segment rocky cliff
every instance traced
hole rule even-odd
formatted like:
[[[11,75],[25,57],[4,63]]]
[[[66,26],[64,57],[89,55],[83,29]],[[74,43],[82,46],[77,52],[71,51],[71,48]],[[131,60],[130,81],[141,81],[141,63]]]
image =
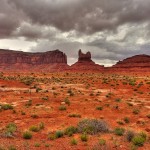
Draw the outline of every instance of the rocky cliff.
[[[58,50],[51,51],[40,53],[32,53],[28,52],[16,51],[0,49],[0,69],[7,70],[17,70],[21,69],[38,70],[45,70],[54,71],[62,69],[62,70],[66,67],[68,67],[67,62],[67,55],[62,52]]]
[[[150,56],[148,55],[143,55],[145,54],[141,55],[138,55],[130,57],[118,62],[119,63],[115,63],[117,64],[112,67],[114,68],[150,68]]]
[[[81,52],[83,51],[79,50],[78,55],[78,61],[74,64],[71,66],[71,70],[78,71],[98,71],[104,69],[104,66],[96,64],[95,63],[95,62],[91,60],[91,54],[92,53],[88,52],[85,54]]]

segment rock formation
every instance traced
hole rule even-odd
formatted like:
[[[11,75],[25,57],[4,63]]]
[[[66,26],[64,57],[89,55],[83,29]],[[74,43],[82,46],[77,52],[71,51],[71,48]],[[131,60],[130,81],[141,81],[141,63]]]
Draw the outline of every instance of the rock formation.
[[[138,55],[127,58],[122,61],[119,61],[115,66],[114,64],[113,68],[144,68],[142,67],[146,68],[145,67],[149,68],[150,66],[150,56],[148,55],[143,55],[145,54],[141,55]]]
[[[144,55],[145,54],[141,55],[138,55],[130,57],[118,62],[113,66],[112,65],[111,70],[118,71],[116,70],[124,71],[128,71],[126,70],[131,71],[138,71],[142,70],[146,71],[150,71],[150,56],[148,55]]]
[[[81,52],[83,51],[79,50],[78,55],[78,61],[74,64],[71,66],[71,70],[78,71],[98,71],[104,69],[104,66],[103,66],[96,64],[95,63],[95,62],[91,60],[91,54],[92,53],[88,52],[85,54]]]
[[[16,70],[22,69],[37,70],[46,70],[55,71],[59,69],[60,71],[61,67],[65,67],[61,69],[63,69],[66,67],[68,67],[67,62],[67,55],[62,52],[58,50],[50,51],[41,53],[34,53],[18,51],[6,50],[0,49],[0,69],[9,70],[9,69]]]

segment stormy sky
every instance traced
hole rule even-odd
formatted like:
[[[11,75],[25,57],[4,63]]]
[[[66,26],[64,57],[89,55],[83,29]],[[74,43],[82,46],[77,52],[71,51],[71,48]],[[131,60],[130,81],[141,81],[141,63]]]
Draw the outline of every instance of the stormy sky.
[[[71,64],[77,60],[77,54],[79,49],[81,49],[85,52],[89,51],[92,53],[92,57],[95,62],[107,66],[114,64],[116,61],[121,60],[127,57],[139,54],[150,54],[150,0],[31,0],[0,0],[0,48],[18,50],[37,52],[47,51],[57,49],[59,49],[67,54],[68,58],[68,63]]]

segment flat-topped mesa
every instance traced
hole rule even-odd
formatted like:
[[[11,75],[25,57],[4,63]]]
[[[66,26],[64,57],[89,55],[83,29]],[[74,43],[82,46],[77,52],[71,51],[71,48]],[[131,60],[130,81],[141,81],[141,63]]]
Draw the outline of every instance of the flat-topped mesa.
[[[34,53],[18,51],[4,50],[0,50],[0,64],[18,64],[16,63],[24,64],[39,65],[44,64],[61,63],[67,64],[67,58],[66,54],[65,54],[62,52],[58,50],[44,52],[42,53]]]
[[[23,70],[30,71],[44,71],[58,71],[63,70],[69,67],[67,64],[67,58],[66,54],[58,50],[43,52],[36,52],[36,53],[17,51],[0,49],[0,70],[18,70],[25,71]]]
[[[88,62],[92,61],[91,58],[91,53],[89,52],[85,53],[87,54],[82,53],[81,48],[78,53],[79,56],[78,61],[80,62],[84,61],[88,61]]]

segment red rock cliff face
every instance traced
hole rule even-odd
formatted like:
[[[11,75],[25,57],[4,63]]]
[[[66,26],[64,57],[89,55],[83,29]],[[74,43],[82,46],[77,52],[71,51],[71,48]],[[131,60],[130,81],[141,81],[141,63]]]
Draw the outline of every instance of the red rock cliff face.
[[[124,59],[123,61],[119,61],[116,65],[113,66],[113,68],[150,68],[150,56],[148,55],[138,55],[128,58]]]
[[[44,64],[61,63],[67,64],[67,56],[62,52],[58,50],[45,52],[43,53],[33,53],[17,51],[4,50],[0,50],[0,64],[17,64],[15,63],[25,64],[23,63],[28,64],[39,65]]]
[[[68,67],[67,62],[67,55],[62,52],[58,50],[51,51],[40,53],[34,53],[18,51],[6,50],[0,49],[0,69],[9,70],[17,70],[21,69],[32,70],[43,70],[54,71],[60,69],[58,70],[62,70],[67,67]]]
[[[76,71],[98,71],[104,69],[104,66],[99,65],[92,61],[91,58],[91,54],[92,53],[88,52],[85,54],[81,52],[83,51],[79,50],[78,55],[78,61],[74,64],[71,66],[71,70]]]

